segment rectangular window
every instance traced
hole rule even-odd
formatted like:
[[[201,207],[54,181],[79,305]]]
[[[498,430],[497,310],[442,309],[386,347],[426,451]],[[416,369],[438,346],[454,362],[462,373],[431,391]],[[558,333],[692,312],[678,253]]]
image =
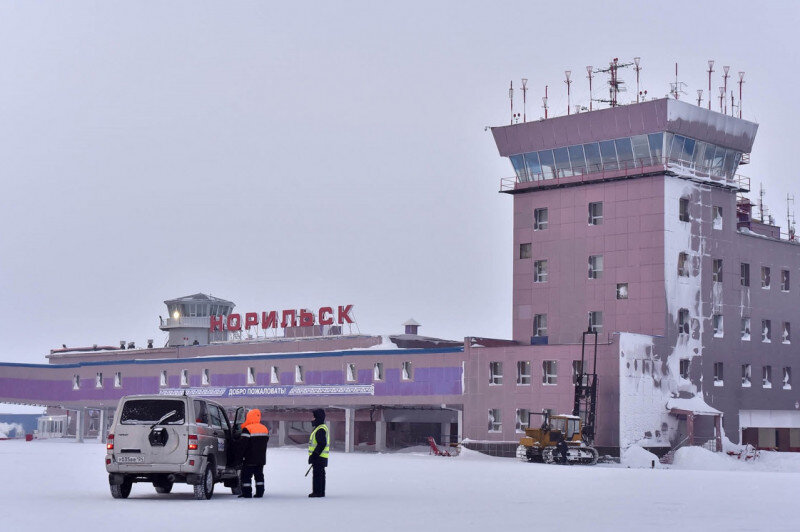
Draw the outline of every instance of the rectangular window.
[[[548,227],[549,218],[548,213],[548,208],[539,208],[534,210],[534,230],[537,231],[542,230],[546,230]]]
[[[531,385],[531,365],[530,361],[517,361],[517,385]]]
[[[790,291],[790,270],[781,270],[781,291],[787,292]]]
[[[713,322],[714,338],[721,338],[724,336],[723,323],[723,316],[720,314],[713,314]]]
[[[741,263],[740,268],[740,276],[741,276],[740,280],[741,286],[750,287],[750,271],[748,263]]]
[[[771,373],[771,366],[767,365],[768,366],[762,366],[762,387],[767,389],[771,388],[771,382],[772,378]]]
[[[713,229],[718,230],[722,230],[723,226],[723,208],[718,206],[713,206],[712,223]]]
[[[531,243],[524,243],[519,245],[519,258],[522,259],[526,259],[531,258]]]
[[[771,343],[771,320],[762,320],[762,342],[767,343]]]
[[[742,364],[742,387],[751,387],[751,364]]]
[[[165,387],[168,385],[167,372],[166,370],[162,370],[160,373],[159,384],[161,387]]]
[[[530,411],[527,409],[516,409],[516,432],[522,433],[529,428],[530,418]]]
[[[723,386],[723,362],[714,362],[714,386]]]
[[[589,319],[589,329],[594,332],[598,333],[598,334],[602,332],[603,324],[603,315],[602,311],[591,311],[588,313]]]
[[[96,380],[95,382],[96,388],[103,388],[103,375],[101,372],[97,372],[99,373],[96,373]]]
[[[712,259],[712,282],[723,282],[723,259]]]
[[[256,379],[255,368],[253,367],[248,367],[246,373],[246,382],[248,385],[252,385],[256,383]]]
[[[502,432],[501,413],[500,409],[488,409],[488,432]]]
[[[188,370],[186,369],[182,369],[180,375],[180,385],[183,386],[188,386],[189,384],[189,379]]]
[[[782,327],[782,343],[787,344],[791,343],[791,338],[790,323],[788,322],[783,322]]]
[[[411,362],[403,362],[402,365],[401,374],[402,380],[413,380],[413,368]]]
[[[270,373],[270,383],[273,384],[279,384],[280,382],[279,369],[277,366],[271,366]]]
[[[683,379],[689,379],[689,375],[690,359],[681,359],[679,362],[679,367],[680,377]]]
[[[547,314],[535,314],[533,322],[533,336],[538,337],[547,337]]]
[[[783,367],[783,384],[782,388],[785,390],[791,390],[791,367]]]
[[[76,374],[74,376],[73,374],[73,379],[72,390],[76,390],[80,389],[80,376]]]
[[[295,365],[295,377],[294,379],[295,383],[304,383],[305,377],[304,373],[304,369],[302,365]]]
[[[679,334],[689,334],[689,313],[688,309],[682,308],[678,312],[678,316],[677,325]]]
[[[588,225],[601,225],[603,222],[603,202],[591,202],[588,206]]]
[[[761,285],[762,289],[769,289],[771,282],[771,271],[769,267],[761,266]]]
[[[489,374],[490,372],[489,381],[490,385],[502,385],[503,381],[503,371],[502,362],[489,362]]]
[[[628,283],[618,283],[616,286],[616,298],[619,300],[624,299],[628,299]]]
[[[547,269],[547,260],[539,260],[534,262],[534,283],[542,283],[547,282],[547,278],[548,274]]]
[[[210,374],[209,369],[203,369],[202,372],[201,380],[201,384],[206,386],[210,384]]]
[[[121,388],[122,386],[122,381],[121,372],[115,372],[114,377],[114,387],[117,388]]]
[[[741,339],[744,341],[748,341],[751,339],[750,326],[750,318],[745,317],[741,319]]]
[[[557,361],[551,360],[546,360],[542,362],[543,372],[542,381],[543,385],[557,385]]]
[[[679,198],[679,220],[683,222],[690,222],[689,207],[689,198]]]
[[[680,252],[678,259],[678,275],[682,277],[689,277],[690,273],[689,272],[689,259],[688,254],[684,252]]]
[[[356,365],[353,363],[348,363],[346,366],[346,382],[355,382],[357,379],[357,374]]]
[[[373,381],[384,381],[384,368],[382,362],[375,362],[373,370]]]
[[[583,375],[583,370],[582,365],[580,360],[573,360],[572,365],[572,384],[576,386]],[[587,386],[588,382],[586,382],[587,378],[583,376],[583,384]]]
[[[589,256],[588,263],[588,279],[597,279],[602,278],[603,270],[603,255],[593,255]]]

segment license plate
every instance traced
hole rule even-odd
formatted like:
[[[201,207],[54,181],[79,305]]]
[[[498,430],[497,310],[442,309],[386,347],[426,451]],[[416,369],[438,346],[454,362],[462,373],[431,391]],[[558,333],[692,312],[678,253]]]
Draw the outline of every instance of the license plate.
[[[116,459],[117,463],[144,463],[144,456],[118,456]]]

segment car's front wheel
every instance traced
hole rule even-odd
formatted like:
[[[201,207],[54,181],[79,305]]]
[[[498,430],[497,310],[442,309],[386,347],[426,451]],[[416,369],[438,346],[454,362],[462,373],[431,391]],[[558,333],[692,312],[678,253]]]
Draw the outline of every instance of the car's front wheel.
[[[206,500],[212,497],[214,489],[214,482],[212,466],[210,463],[205,469],[200,483],[194,486],[194,498],[198,500]]]
[[[129,479],[125,479],[121,484],[110,484],[110,490],[113,498],[118,499],[123,499],[128,498],[132,487],[132,483]]]

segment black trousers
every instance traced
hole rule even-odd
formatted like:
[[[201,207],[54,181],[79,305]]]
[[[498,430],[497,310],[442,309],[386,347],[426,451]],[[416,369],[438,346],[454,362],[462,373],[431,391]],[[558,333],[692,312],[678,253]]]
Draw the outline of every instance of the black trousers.
[[[320,459],[313,462],[312,492],[314,495],[321,496],[325,496],[326,478],[325,466]]]
[[[252,497],[252,486],[251,481],[252,477],[255,477],[255,497],[262,497],[265,491],[264,482],[263,465],[244,465],[241,471],[240,480],[241,478],[242,495],[247,498]]]

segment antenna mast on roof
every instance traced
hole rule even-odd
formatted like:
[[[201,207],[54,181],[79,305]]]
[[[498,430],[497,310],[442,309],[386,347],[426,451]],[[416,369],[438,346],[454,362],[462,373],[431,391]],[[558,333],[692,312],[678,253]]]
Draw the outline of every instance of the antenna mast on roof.
[[[630,66],[635,63],[619,63],[619,58],[614,58],[607,69],[596,70],[597,73],[608,73],[610,77],[608,82],[609,88],[609,100],[599,99],[595,101],[609,103],[611,107],[616,107],[618,104],[618,94],[625,91],[624,82],[618,78],[618,69]]]
[[[702,101],[703,89],[697,89],[697,105],[700,106],[701,106]]]
[[[743,80],[745,72],[741,71],[739,73],[738,71],[739,81],[738,80],[739,88],[739,117],[741,120],[742,116],[742,85],[745,81]]]
[[[787,194],[787,228],[790,242],[795,240],[795,216],[794,211],[792,207],[794,203],[794,195]]]
[[[570,91],[570,87],[572,83],[570,79],[571,73],[572,72],[568,70],[566,71],[565,72],[565,83],[567,86],[567,100],[568,98],[567,107],[567,114],[570,115],[571,100]]]
[[[759,207],[760,219],[761,223],[768,223],[769,221],[768,207],[765,206],[764,202],[765,190],[761,182],[759,188],[759,201],[758,203]]]
[[[708,60],[708,66],[709,68],[707,72],[708,72],[709,79],[708,86],[708,109],[711,110],[711,95],[712,97],[711,88],[711,74],[714,72],[713,67],[715,61],[713,60]]]
[[[522,82],[523,102],[523,122],[526,122],[526,101],[527,83],[528,79],[526,78],[522,78]]]
[[[586,69],[588,74],[589,84],[590,97],[589,100],[589,111],[592,111],[592,75],[593,71],[592,70],[593,66],[587,66]]]
[[[513,102],[513,97],[514,93],[513,88],[513,81],[510,82],[510,87],[508,93],[508,94],[510,101],[510,109],[511,115],[510,124],[514,125],[513,124],[514,119]]]
[[[640,73],[641,69],[640,64],[641,57],[634,57],[634,65],[635,63],[634,69],[636,73],[636,102],[639,103],[640,101]]]
[[[548,87],[546,84],[545,91],[545,96],[542,98],[544,111],[544,118],[547,119],[548,117]]]
[[[723,66],[723,72],[724,70],[723,78],[723,82],[724,82],[723,86],[724,88],[723,93],[727,95],[727,80],[729,76],[729,74],[730,66]],[[724,114],[727,114],[727,102],[726,100],[725,105]]]
[[[723,101],[725,98],[725,88],[721,86],[722,87],[718,87],[719,91],[720,108],[718,112],[723,113]]]
[[[678,80],[678,63],[675,63],[675,82],[672,84],[670,84],[671,88],[670,92],[674,97],[678,101],[680,94],[686,94],[685,88],[687,84]]]

